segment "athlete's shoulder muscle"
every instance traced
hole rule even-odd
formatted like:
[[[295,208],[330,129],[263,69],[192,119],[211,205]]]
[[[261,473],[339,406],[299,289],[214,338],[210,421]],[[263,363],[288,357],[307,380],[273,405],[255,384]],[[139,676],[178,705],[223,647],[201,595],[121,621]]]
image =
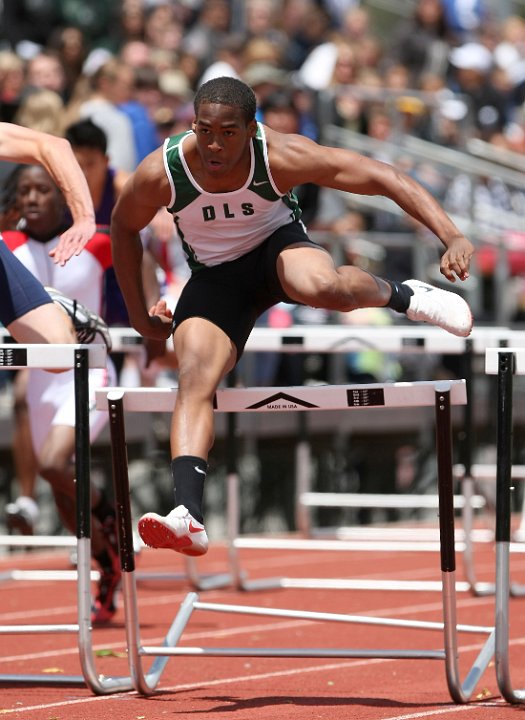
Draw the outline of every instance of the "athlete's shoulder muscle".
[[[143,203],[147,205],[159,207],[165,204],[164,200],[169,197],[170,191],[169,184],[164,165],[163,148],[158,148],[141,162],[134,173],[124,186],[124,189],[133,194],[139,203]]]
[[[303,136],[296,134],[284,134],[265,128],[267,140],[268,158],[270,168],[275,181],[279,188],[285,192],[298,185],[307,181],[314,171],[315,166],[320,160],[318,151],[320,147],[317,143]]]

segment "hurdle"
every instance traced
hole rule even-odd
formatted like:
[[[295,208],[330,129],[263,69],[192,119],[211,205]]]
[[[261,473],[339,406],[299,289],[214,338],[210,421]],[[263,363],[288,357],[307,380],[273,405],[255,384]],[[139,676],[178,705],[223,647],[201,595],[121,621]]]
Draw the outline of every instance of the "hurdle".
[[[465,381],[450,381],[326,387],[219,389],[213,399],[216,412],[282,412],[335,409],[356,410],[368,408],[433,406],[435,414],[439,496],[440,554],[442,582],[443,622],[425,622],[318,612],[201,602],[197,593],[188,593],[170,627],[161,646],[144,647],[141,642],[135,579],[135,561],[132,543],[124,416],[124,410],[144,410],[171,411],[176,397],[176,390],[115,388],[97,392],[97,407],[106,400],[110,416],[113,474],[117,503],[120,555],[123,574],[123,592],[130,673],[137,691],[146,696],[154,692],[161,676],[160,662],[174,656],[305,657],[417,659],[444,660],[448,689],[453,700],[461,704],[468,701],[494,653],[494,627],[458,625],[456,621],[456,602],[451,405],[466,403]],[[441,631],[445,648],[428,650],[341,648],[249,648],[187,647],[178,644],[191,617],[198,610],[277,617],[300,618],[305,620],[376,625]],[[480,633],[487,636],[479,653],[462,683],[460,678],[458,664],[458,632]],[[152,667],[146,672],[141,664],[144,657],[154,657]]]
[[[464,355],[466,363],[467,385],[472,384],[472,359],[474,354],[482,355],[488,346],[510,344],[525,346],[525,333],[502,327],[476,327],[469,338],[461,338],[445,333],[439,328],[424,326],[359,327],[338,325],[296,326],[281,331],[270,328],[254,328],[246,346],[246,351],[291,353],[318,352],[342,353],[370,349],[397,354],[408,353],[453,354]],[[383,494],[366,496],[360,493],[339,493],[334,497],[327,493],[310,493],[310,449],[304,431],[296,442],[296,525],[304,537],[310,537],[312,533],[309,511],[312,507],[346,506],[357,507],[437,508],[438,497],[418,494],[388,496]],[[493,583],[479,583],[475,576],[473,542],[493,542],[490,532],[473,530],[473,511],[483,506],[484,497],[474,494],[474,482],[480,477],[487,477],[488,467],[472,464],[472,445],[470,429],[472,425],[472,401],[465,408],[465,439],[461,446],[465,456],[463,464],[454,465],[456,477],[461,483],[462,494],[455,497],[456,506],[462,509],[463,536],[458,535],[467,581],[473,594],[483,595],[495,592]],[[245,573],[240,569],[238,551],[244,543],[257,544],[258,540],[238,538],[238,482],[235,453],[230,446],[235,444],[235,418],[230,414],[228,424],[228,464],[227,473],[228,495],[228,535],[231,547],[230,557],[234,576],[242,589],[251,589]],[[360,549],[368,542],[373,550],[382,539],[390,545],[393,539],[398,549],[403,550],[402,541],[411,540],[406,531],[400,538],[395,536],[397,529],[376,530],[357,528],[339,528],[336,534],[345,540],[362,543]],[[185,558],[187,575],[196,589],[202,590],[228,584],[228,574],[220,574],[216,577],[200,578],[194,558]],[[127,341],[125,329],[119,329],[123,339],[116,338],[117,343],[140,346],[141,338],[132,331]],[[420,550],[436,551],[439,546],[437,530],[432,532],[427,544],[417,544]],[[439,589],[439,584],[419,585],[420,589]],[[519,594],[518,586],[514,586],[515,594]]]
[[[485,368],[486,374],[497,375],[498,394],[497,403],[497,482],[496,505],[496,565],[495,644],[496,675],[501,694],[510,703],[525,703],[525,689],[515,689],[512,682],[509,655],[509,599],[511,592],[510,576],[511,514],[513,430],[513,375],[525,375],[525,353],[523,348],[507,348],[487,349]]]
[[[309,353],[321,352],[342,353],[371,349],[394,354],[448,354],[463,355],[466,361],[467,387],[472,385],[472,356],[484,353],[487,347],[500,345],[525,346],[525,333],[503,327],[483,326],[475,327],[469,338],[459,338],[434,327],[413,325],[405,326],[371,327],[336,325],[296,326],[282,330],[267,328],[254,328],[245,348],[251,352]],[[311,508],[333,506],[411,508],[437,507],[437,496],[415,494],[403,495],[364,495],[360,493],[337,493],[335,498],[329,493],[312,493],[310,487],[310,449],[303,423],[301,435],[296,442],[296,485],[295,504],[296,526],[306,539],[313,534],[310,515]],[[461,485],[461,495],[455,498],[456,507],[461,507],[463,530],[458,535],[466,577],[473,593],[481,595],[495,592],[493,583],[481,583],[476,579],[473,542],[491,542],[490,533],[473,529],[473,511],[483,505],[484,497],[474,494],[474,483],[478,478],[495,477],[495,467],[472,464],[472,445],[470,429],[472,425],[472,398],[465,408],[465,439],[460,448],[464,453],[463,464],[454,465],[454,472]],[[380,540],[398,543],[397,548],[402,551],[402,540],[411,540],[407,531],[400,536],[397,529],[338,528],[337,536],[346,541],[368,543],[372,550]],[[110,328],[113,350],[132,354],[144,352],[142,336],[130,328]],[[195,560],[185,557],[186,575],[196,589],[202,590],[224,586],[232,580],[228,572],[204,577],[199,574]],[[232,507],[234,511],[238,503],[235,486],[238,482],[235,454],[229,451],[228,472],[228,508]],[[438,548],[438,533],[434,530],[429,533],[428,544],[419,544],[421,550],[432,551]],[[238,536],[234,517],[228,519],[230,543]],[[233,443],[235,419],[229,415],[228,443]],[[236,568],[235,575],[248,590],[250,584],[244,583],[245,573]],[[524,474],[520,466],[513,466],[513,476]],[[522,594],[521,587],[512,585],[512,594]],[[232,557],[240,548],[240,543],[252,541],[239,539],[239,547],[232,549]],[[173,574],[159,574],[159,579],[175,578]],[[9,340],[5,332],[0,337]],[[235,561],[237,566],[240,561],[238,556]],[[154,579],[150,572],[147,579]]]
[[[471,390],[473,383],[473,355],[482,355],[488,346],[513,344],[519,346],[525,346],[525,333],[504,327],[476,327],[468,338],[461,338],[442,332],[438,327],[416,326],[407,327],[299,326],[280,331],[268,328],[255,328],[246,345],[246,350],[262,352],[349,352],[370,349],[397,354],[456,354],[464,356],[467,385]],[[438,498],[420,494],[400,495],[310,492],[310,447],[304,435],[304,423],[296,447],[296,526],[305,538],[313,536],[310,509],[314,507],[326,507],[437,508]],[[471,430],[473,425],[472,398],[465,408],[464,418],[465,438],[461,446],[464,463],[454,465],[456,479],[460,481],[462,494],[454,498],[456,506],[461,507],[463,532],[459,539],[468,587],[476,595],[494,594],[494,584],[477,581],[474,565],[474,540],[485,542],[493,541],[493,536],[487,531],[476,531],[473,527],[473,511],[485,505],[484,497],[474,494],[475,481],[482,478],[495,477],[495,467],[472,464],[472,445]],[[228,474],[228,508],[233,508],[228,520],[230,542],[234,546],[231,551],[238,587],[247,590],[259,587],[245,580],[246,574],[240,570],[238,550],[244,547],[269,548],[265,540],[238,537],[238,522],[236,518],[238,498],[238,477],[233,469]],[[346,542],[362,543],[358,549],[376,549],[382,540],[392,549],[403,550],[403,542],[412,539],[406,531],[400,536],[397,529],[338,528],[336,535]],[[437,533],[432,531],[432,537],[427,544],[418,543],[418,550],[434,551],[438,549]],[[415,584],[414,589],[439,589],[438,585]],[[513,466],[514,475],[525,475],[525,467]],[[267,580],[271,584],[281,584],[288,581],[284,578]],[[522,594],[521,588],[513,584],[513,594]],[[304,586],[312,587],[312,579],[307,579]],[[334,583],[334,589],[349,587]],[[273,547],[281,541],[274,540]],[[384,583],[377,586],[383,590]]]
[[[78,558],[76,577],[77,581],[77,623],[0,625],[0,635],[15,634],[74,634],[78,636],[79,657],[82,670],[82,676],[66,675],[57,676],[46,674],[0,674],[0,684],[17,683],[64,685],[86,685],[97,694],[107,694],[132,689],[133,685],[130,677],[106,676],[96,673],[91,631],[91,551],[90,453],[89,434],[89,368],[106,367],[106,349],[104,345],[2,344],[0,348],[0,370],[31,368],[62,370],[74,369],[75,415],[76,518],[76,543]]]

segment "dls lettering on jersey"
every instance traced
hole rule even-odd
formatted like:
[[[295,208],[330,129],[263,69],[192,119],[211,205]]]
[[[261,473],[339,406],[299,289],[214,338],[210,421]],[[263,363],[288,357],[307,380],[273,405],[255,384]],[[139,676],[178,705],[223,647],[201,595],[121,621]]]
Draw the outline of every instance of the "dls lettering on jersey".
[[[223,203],[222,207],[217,207],[210,205],[202,207],[203,218],[204,222],[207,222],[215,220],[219,217],[227,219],[235,218],[236,214],[230,207],[228,203]],[[254,214],[253,203],[241,203],[241,214],[244,216],[249,216]]]

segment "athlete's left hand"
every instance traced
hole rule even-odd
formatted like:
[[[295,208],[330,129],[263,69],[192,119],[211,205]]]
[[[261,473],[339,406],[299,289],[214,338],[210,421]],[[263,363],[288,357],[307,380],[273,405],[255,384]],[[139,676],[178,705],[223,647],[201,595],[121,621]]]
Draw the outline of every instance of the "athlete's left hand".
[[[474,246],[465,236],[457,236],[448,242],[446,251],[441,258],[440,267],[440,271],[450,282],[455,282],[456,276],[461,280],[466,280],[469,276],[470,261],[474,252]]]
[[[92,238],[96,231],[96,225],[94,219],[87,218],[76,222],[62,234],[56,247],[48,253],[53,259],[55,264],[62,266],[74,255],[79,255],[82,250],[90,239]]]

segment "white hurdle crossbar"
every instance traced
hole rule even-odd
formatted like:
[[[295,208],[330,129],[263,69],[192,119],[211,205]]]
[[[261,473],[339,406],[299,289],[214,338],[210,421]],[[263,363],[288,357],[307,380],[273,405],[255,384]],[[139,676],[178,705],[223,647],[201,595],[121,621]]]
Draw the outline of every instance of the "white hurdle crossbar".
[[[90,485],[89,402],[89,367],[106,367],[106,349],[104,345],[59,345],[37,344],[31,345],[5,344],[0,346],[0,370],[29,368],[74,370],[75,390],[75,418],[76,512],[77,517],[76,542],[78,558],[76,575],[77,585],[77,624],[40,624],[0,625],[0,635],[16,634],[72,633],[78,635],[79,656],[83,674],[79,676],[55,676],[47,674],[0,674],[0,684],[13,683],[68,685],[87,684],[96,694],[105,694],[132,689],[133,685],[130,677],[106,676],[97,674],[94,659],[91,632],[91,557],[90,520],[91,516]],[[15,538],[5,540],[6,544],[17,544]],[[61,544],[57,537],[57,545]]]
[[[510,547],[511,515],[513,428],[513,375],[525,375],[525,351],[521,348],[487,348],[485,368],[486,374],[497,375],[498,385],[497,416],[497,477],[496,506],[496,584],[495,625],[496,639],[495,644],[496,674],[499,688],[503,697],[510,703],[525,703],[525,689],[515,689],[512,683],[509,656],[509,622],[510,566],[509,555]]]
[[[333,409],[357,410],[365,408],[433,406],[435,410],[439,497],[443,615],[443,623],[426,623],[404,620],[255,607],[200,602],[197,594],[192,592],[187,595],[165,638],[163,646],[145,647],[141,642],[136,589],[124,416],[124,411],[172,411],[176,396],[176,389],[137,389],[115,388],[97,392],[97,407],[106,401],[109,409],[115,490],[123,577],[123,591],[130,672],[137,690],[146,695],[154,692],[166,662],[172,656],[306,657],[435,659],[444,660],[449,691],[454,701],[465,702],[471,697],[476,685],[492,658],[494,650],[494,628],[481,626],[458,626],[456,622],[456,600],[452,458],[451,405],[466,403],[465,381],[404,383],[322,387],[225,389],[216,391],[214,406],[217,412],[282,412]],[[178,643],[192,615],[197,610],[298,618],[312,620],[432,629],[444,632],[444,650],[413,650],[326,648],[227,648],[180,647]],[[461,683],[458,666],[458,631],[481,633],[488,636],[465,681]],[[146,673],[142,666],[144,656],[154,657],[154,661]]]
[[[487,348],[504,344],[518,348],[525,347],[525,332],[502,326],[475,326],[467,339],[443,332],[440,328],[424,325],[363,326],[326,324],[322,325],[299,325],[284,329],[254,327],[244,348],[248,352],[311,353],[338,353],[355,352],[370,349],[388,353],[453,354],[461,355],[465,350],[467,343],[471,343],[474,354],[483,354]],[[132,328],[110,327],[109,331],[112,341],[112,352],[138,352],[144,345],[144,338]],[[0,345],[13,342],[7,331],[0,329]]]
[[[393,407],[404,408],[433,406],[436,389],[441,385],[450,388],[451,404],[460,405],[466,403],[466,387],[464,379],[451,381],[407,382],[380,384],[304,386],[276,387],[221,388],[216,391],[213,403],[214,409],[219,412],[285,412],[333,410],[351,410],[367,408]],[[123,399],[123,410],[130,412],[157,412],[172,413],[177,395],[177,388],[137,388],[115,387],[113,388],[100,388],[95,391],[97,409],[103,409],[110,396],[121,394]]]

